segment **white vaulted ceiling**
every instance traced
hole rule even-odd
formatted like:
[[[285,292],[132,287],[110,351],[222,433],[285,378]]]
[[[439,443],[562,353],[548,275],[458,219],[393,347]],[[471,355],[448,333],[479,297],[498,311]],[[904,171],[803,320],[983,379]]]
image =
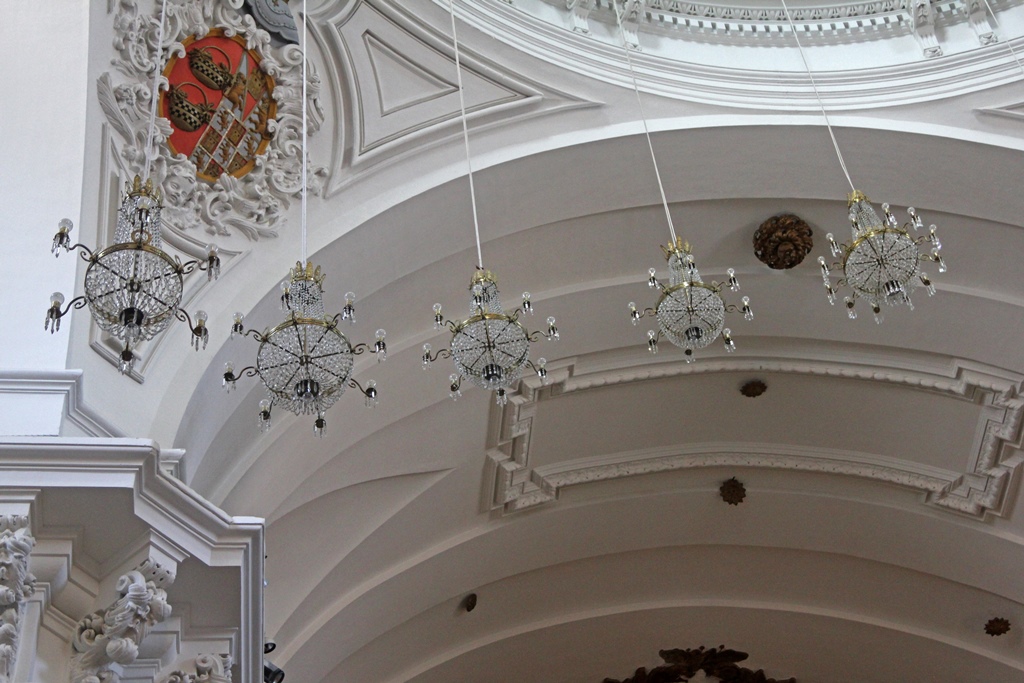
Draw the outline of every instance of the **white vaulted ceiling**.
[[[420,371],[421,344],[446,345],[430,323],[435,300],[454,316],[464,309],[475,257],[447,4],[440,0],[310,0],[311,55],[319,75],[325,124],[312,139],[312,161],[327,170],[324,194],[309,201],[310,254],[326,272],[327,309],[339,310],[346,290],[357,292],[357,342],[386,327],[390,356],[382,366],[361,358],[355,376],[378,381],[382,402],[373,412],[348,395],[329,412],[327,437],[315,439],[309,419],[279,414],[263,436],[254,426],[259,384],[243,379],[229,396],[219,390],[223,362],[251,363],[255,344],[226,338],[232,311],[241,310],[257,330],[278,320],[278,283],[298,257],[297,205],[278,237],[223,239],[239,255],[218,283],[196,291],[192,305],[210,311],[212,346],[198,355],[186,348],[186,330],[174,330],[152,351],[142,384],[125,380],[92,349],[84,317],[76,321],[70,361],[87,372],[87,400],[125,432],[185,449],[185,482],[231,514],[267,517],[266,635],[279,645],[271,658],[294,683],[503,681],[594,683],[658,664],[658,649],[724,645],[750,653],[750,667],[802,683],[1024,680],[1024,517],[1020,489],[1024,307],[1019,171],[1024,138],[1022,77],[1005,41],[1024,53],[1024,7],[997,2],[998,28],[954,3],[935,3],[930,33],[899,3],[798,21],[851,174],[874,202],[915,207],[939,227],[951,270],[933,276],[939,293],[874,324],[866,308],[855,321],[826,302],[815,257],[826,253],[825,233],[846,234],[846,186],[792,38],[775,16],[710,21],[650,0],[634,57],[668,201],[679,233],[691,242],[704,277],[722,280],[733,266],[755,310],[754,321],[730,320],[738,351],[709,348],[691,365],[668,343],[653,357],[646,350],[646,322],[630,326],[626,304],[654,305],[646,268],[665,269],[660,249],[668,236],[636,102],[607,1],[459,0],[457,7],[484,258],[509,304],[532,291],[537,325],[555,314],[562,341],[537,343],[530,356],[548,358],[551,384],[526,380],[504,409],[478,388],[449,401],[446,363]],[[797,213],[814,228],[815,249],[801,267],[774,272],[753,257],[752,233],[763,220],[782,212]],[[717,488],[732,476],[747,487],[742,505],[726,505]],[[990,638],[983,627],[994,616],[1012,621],[1009,634]],[[748,399],[738,389],[751,378],[766,382],[766,394]],[[469,592],[480,599],[472,613],[460,608]]]

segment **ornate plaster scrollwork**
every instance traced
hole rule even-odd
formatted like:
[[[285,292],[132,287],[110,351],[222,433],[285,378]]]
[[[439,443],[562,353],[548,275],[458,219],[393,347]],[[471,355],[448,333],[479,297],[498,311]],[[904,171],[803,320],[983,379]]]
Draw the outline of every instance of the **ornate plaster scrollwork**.
[[[274,79],[273,97],[277,107],[276,117],[267,122],[267,132],[272,135],[267,151],[256,159],[255,167],[240,179],[224,173],[213,184],[197,179],[195,165],[184,154],[173,155],[166,143],[173,130],[167,120],[159,117],[150,154],[153,161],[151,176],[164,193],[166,204],[163,214],[164,227],[185,236],[202,224],[209,233],[221,236],[240,234],[252,240],[276,236],[286,221],[285,214],[291,200],[301,192],[301,75],[302,53],[297,45],[274,46],[268,33],[259,27],[251,16],[240,11],[242,0],[188,0],[168,3],[162,50],[163,60],[172,55],[185,56],[184,40],[190,36],[204,36],[213,28],[222,28],[225,36],[242,36],[248,49],[260,54],[259,68]],[[154,70],[164,66],[154,60],[159,32],[159,11],[149,14],[140,12],[137,0],[119,0],[114,21],[115,70],[101,75],[97,83],[98,98],[108,122],[115,133],[119,164],[125,176],[143,173],[147,155],[145,149]],[[308,133],[314,134],[321,128],[324,118],[320,99],[321,81],[312,63],[307,65],[307,102]],[[307,182],[309,192],[321,195],[328,175],[324,167],[310,167]],[[159,88],[166,91],[169,81],[161,75]]]
[[[226,654],[215,655],[203,654],[194,660],[195,673],[189,673],[182,670],[176,670],[160,680],[164,683],[231,683],[232,679],[231,675],[232,657]]]
[[[139,646],[154,625],[164,621],[171,613],[171,607],[167,601],[166,591],[158,588],[139,571],[133,570],[118,578],[117,589],[120,597],[105,610],[99,610],[83,618],[79,623],[72,642],[74,653],[72,660],[71,683],[115,683],[118,675],[110,668],[113,664],[124,665],[134,662],[138,655]]]
[[[35,577],[28,571],[29,557],[36,541],[30,534],[28,517],[20,515],[0,515],[0,683],[9,683],[13,676],[25,601],[35,592]]]
[[[566,0],[566,7],[571,13],[572,29],[577,32],[586,34],[590,33],[588,18],[591,11],[593,10],[596,0]]]
[[[647,0],[621,0],[620,5],[620,19],[626,42],[631,49],[640,50],[638,31],[639,31],[639,25],[645,14]]]
[[[938,41],[935,31],[935,10],[931,4],[931,0],[913,0],[910,9],[914,33],[922,45],[924,57],[937,57],[943,55],[942,48],[938,45]]]

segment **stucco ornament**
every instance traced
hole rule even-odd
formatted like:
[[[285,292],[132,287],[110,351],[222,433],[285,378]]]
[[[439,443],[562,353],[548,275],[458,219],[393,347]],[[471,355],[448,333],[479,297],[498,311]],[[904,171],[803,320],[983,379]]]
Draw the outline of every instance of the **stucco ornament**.
[[[144,175],[147,157],[152,160],[151,177],[167,198],[163,217],[165,229],[186,236],[201,225],[208,233],[221,236],[240,234],[252,240],[277,236],[286,221],[286,209],[301,191],[301,131],[302,127],[301,78],[302,50],[296,45],[273,46],[269,34],[241,9],[244,0],[168,0],[160,60],[155,59],[159,30],[160,2],[154,2],[149,13],[141,12],[137,0],[119,0],[113,22],[115,57],[112,61],[113,70],[103,73],[97,80],[98,99],[111,129],[116,158],[124,176]],[[266,123],[271,142],[248,173],[239,179],[224,173],[213,183],[196,179],[196,166],[185,155],[172,153],[166,142],[173,130],[167,119],[158,116],[149,155],[146,149],[154,70],[162,70],[168,58],[187,54],[182,42],[191,37],[203,37],[212,29],[221,28],[226,36],[241,36],[247,49],[260,55],[259,68],[274,79],[273,97],[277,114]],[[307,65],[307,125],[310,136],[318,131],[324,121],[320,99],[321,81],[312,63]],[[321,195],[327,178],[326,168],[309,166],[307,183],[309,192]],[[159,88],[166,92],[168,79],[161,74]]]
[[[72,644],[75,653],[72,658],[71,683],[114,683],[118,680],[117,673],[110,668],[113,664],[124,665],[134,662],[138,655],[139,645],[155,624],[163,622],[171,613],[171,607],[168,603],[166,592],[147,581],[140,571],[130,571],[119,578],[116,587],[120,597],[105,610],[97,611],[83,618],[79,623]]]
[[[203,654],[194,659],[195,674],[178,669],[161,679],[157,679],[164,683],[232,683],[231,668],[233,661],[232,657],[227,654],[215,655]]]
[[[28,571],[29,557],[35,543],[34,538],[29,534],[27,517],[19,515],[1,515],[0,520],[0,683],[9,683],[13,676],[25,601],[34,594],[36,578]]]

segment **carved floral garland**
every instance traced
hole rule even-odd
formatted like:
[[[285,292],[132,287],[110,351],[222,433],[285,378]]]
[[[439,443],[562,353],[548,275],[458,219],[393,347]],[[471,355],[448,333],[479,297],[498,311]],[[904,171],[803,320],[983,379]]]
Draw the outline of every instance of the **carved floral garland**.
[[[16,657],[25,601],[34,594],[36,578],[28,571],[29,555],[36,541],[28,532],[28,518],[20,515],[2,515],[0,519],[0,683],[9,683],[13,678]]]
[[[126,176],[145,173],[146,145],[153,73],[173,54],[185,56],[182,41],[192,35],[204,36],[213,27],[221,27],[227,37],[238,35],[245,39],[246,47],[260,54],[260,68],[275,79],[273,96],[277,104],[277,118],[268,122],[268,131],[274,135],[265,153],[257,158],[255,168],[240,179],[223,173],[213,185],[196,179],[196,167],[185,155],[172,155],[166,144],[172,128],[166,119],[158,117],[151,154],[153,162],[151,176],[164,193],[165,207],[162,215],[165,229],[185,235],[202,224],[208,233],[225,237],[239,233],[252,240],[276,236],[286,222],[285,214],[291,200],[301,192],[301,49],[293,43],[277,48],[266,31],[258,27],[252,17],[240,11],[244,0],[168,0],[160,63],[154,59],[159,32],[159,10],[152,15],[140,13],[136,0],[119,0],[114,22],[114,45],[117,55],[111,63],[128,81],[115,83],[115,72],[105,72],[97,81],[98,98],[107,120],[118,137],[119,163]],[[307,128],[311,135],[319,130],[324,120],[320,99],[320,80],[311,62],[307,64]],[[307,182],[309,192],[321,195],[328,175],[324,167],[310,167]],[[159,89],[167,89],[167,79],[161,75]]]

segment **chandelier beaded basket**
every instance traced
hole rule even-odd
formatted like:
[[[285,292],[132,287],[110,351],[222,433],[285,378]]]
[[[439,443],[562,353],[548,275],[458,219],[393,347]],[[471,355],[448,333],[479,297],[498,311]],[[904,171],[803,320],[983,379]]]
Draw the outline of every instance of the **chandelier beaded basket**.
[[[324,272],[306,259],[307,209],[307,78],[306,73],[307,15],[305,0],[302,6],[302,131],[301,253],[303,258],[290,270],[288,279],[282,283],[281,306],[287,313],[285,320],[272,328],[260,332],[244,328],[242,312],[234,313],[231,337],[250,336],[260,343],[255,365],[236,371],[232,362],[225,363],[222,384],[229,393],[240,376],[259,377],[267,391],[269,397],[260,401],[256,421],[262,433],[271,427],[271,412],[275,405],[298,415],[314,415],[314,434],[323,438],[326,428],[326,412],[349,387],[362,392],[367,407],[375,407],[378,401],[376,382],[370,379],[364,386],[352,377],[355,358],[372,347],[368,344],[353,344],[339,327],[341,322],[355,323],[354,293],[348,292],[341,312],[331,316],[326,314],[323,298]],[[372,346],[378,362],[383,362],[387,355],[384,329],[378,329]]]
[[[754,319],[748,296],[742,297],[742,307],[726,303],[721,293],[726,284],[732,292],[739,291],[739,284],[733,268],[727,269],[728,279],[726,283],[705,283],[700,277],[690,245],[677,236],[650,134],[627,38],[621,23],[621,15],[617,0],[613,0],[613,8],[619,21],[619,31],[653,167],[670,236],[670,244],[661,247],[668,262],[669,279],[667,283],[658,280],[656,268],[649,268],[648,286],[662,292],[654,308],[638,309],[634,301],[628,304],[631,321],[635,327],[642,317],[653,316],[658,320],[659,330],[648,330],[647,344],[649,352],[656,354],[662,337],[684,350],[686,363],[694,361],[694,351],[708,346],[721,336],[727,352],[734,352],[736,348],[730,329],[724,327],[726,312],[742,311],[746,321]]]
[[[934,224],[930,225],[926,234],[915,234],[924,227],[922,218],[913,207],[907,209],[911,220],[901,227],[887,204],[882,205],[884,220],[880,218],[863,193],[855,190],[849,197],[851,232],[851,243],[839,244],[831,233],[827,235],[832,256],[841,259],[829,265],[824,257],[818,258],[828,299],[831,304],[835,303],[837,295],[831,281],[831,270],[842,270],[843,276],[837,280],[836,286],[848,286],[853,293],[843,299],[850,319],[857,318],[855,303],[858,298],[866,299],[878,324],[883,321],[881,305],[906,305],[912,309],[911,292],[919,286],[925,287],[930,297],[935,294],[935,288],[926,272],[921,269],[921,261],[935,262],[940,273],[946,272],[946,265],[940,253],[942,246]],[[921,246],[930,245],[931,253],[922,253]]]
[[[911,292],[919,286],[924,286],[929,295],[934,295],[935,288],[927,274],[921,268],[921,261],[935,262],[940,273],[946,272],[946,264],[940,254],[942,246],[933,223],[926,234],[916,234],[924,227],[923,220],[913,207],[907,209],[911,221],[901,226],[886,204],[882,204],[884,220],[880,218],[864,193],[856,189],[845,162],[786,1],[780,0],[831,140],[837,159],[851,190],[848,196],[849,219],[851,223],[851,242],[839,244],[831,233],[826,235],[832,256],[841,260],[828,265],[824,256],[818,259],[829,304],[835,305],[837,293],[831,282],[832,270],[841,270],[843,274],[835,286],[848,286],[853,292],[843,298],[849,319],[857,318],[856,299],[866,298],[877,323],[883,322],[882,305],[906,305],[912,310]],[[930,254],[921,249],[930,244]]]
[[[355,356],[364,353],[370,346],[366,344],[352,344],[339,326],[342,321],[355,322],[354,295],[348,292],[343,310],[333,316],[326,315],[323,300],[323,272],[309,263],[297,262],[282,288],[281,305],[288,313],[284,321],[262,332],[244,328],[243,314],[235,313],[230,337],[250,336],[259,342],[256,364],[236,371],[232,362],[225,363],[222,386],[230,392],[240,376],[259,376],[268,391],[268,398],[261,401],[257,418],[258,427],[264,432],[270,429],[272,407],[279,406],[297,415],[315,415],[314,432],[322,437],[326,427],[325,413],[349,387],[363,393],[368,408],[377,405],[376,383],[370,379],[364,387],[352,377]],[[378,330],[372,347],[379,362],[386,359],[385,330]]]

